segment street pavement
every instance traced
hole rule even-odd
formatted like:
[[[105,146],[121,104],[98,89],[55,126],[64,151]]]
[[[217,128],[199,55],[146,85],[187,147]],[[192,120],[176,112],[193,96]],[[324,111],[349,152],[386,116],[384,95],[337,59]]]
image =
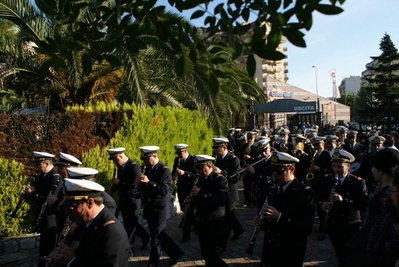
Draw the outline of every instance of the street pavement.
[[[221,256],[226,263],[230,266],[259,266],[263,240],[263,232],[261,231],[257,237],[252,256],[247,255],[245,251],[249,244],[254,231],[252,220],[256,213],[256,208],[243,208],[242,203],[244,199],[242,183],[239,183],[240,193],[240,203],[237,207],[235,214],[245,230],[243,234],[235,241],[229,240],[226,251]],[[181,231],[178,227],[183,214],[179,212],[168,221],[166,231],[176,243],[183,250],[185,254],[178,262],[175,266],[183,267],[200,266],[205,266],[205,262],[202,258],[198,238],[193,232],[191,238],[188,242],[182,244],[178,243],[181,238]],[[329,267],[338,266],[336,256],[328,236],[323,240],[318,240],[318,233],[313,232],[308,239],[307,253],[305,257],[304,266],[312,266]],[[129,266],[147,266],[147,263],[150,251],[150,246],[144,251],[140,250],[141,240],[138,237],[133,247],[133,256],[129,260]],[[165,252],[161,259],[160,266],[168,266],[170,259]],[[318,229],[319,221],[316,214],[314,225],[314,230]],[[146,221],[140,220],[144,226]],[[287,251],[287,258],[291,253]]]

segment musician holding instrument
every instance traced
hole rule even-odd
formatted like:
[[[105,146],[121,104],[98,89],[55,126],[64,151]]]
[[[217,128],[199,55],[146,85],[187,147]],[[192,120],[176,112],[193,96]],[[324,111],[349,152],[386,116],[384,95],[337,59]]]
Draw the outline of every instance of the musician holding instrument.
[[[157,146],[143,146],[139,148],[140,150],[140,158],[144,163],[146,167],[144,172],[140,177],[139,189],[142,193],[143,199],[143,218],[147,220],[148,226],[151,236],[151,251],[147,267],[154,267],[159,266],[159,261],[161,256],[162,250],[168,254],[170,258],[169,266],[176,264],[180,258],[184,255],[184,252],[180,249],[166,232],[165,232],[167,221],[170,217],[170,185],[172,177],[169,169],[165,164],[161,162],[158,156],[158,150],[161,148]]]
[[[265,184],[265,192],[269,192],[270,196],[266,203],[264,198],[257,200],[262,203],[257,216],[253,219],[256,227],[259,223],[263,224],[265,234],[261,258],[261,264],[272,267],[283,266],[298,267],[302,267],[307,247],[307,239],[312,230],[314,218],[315,208],[314,202],[315,198],[315,193],[312,188],[295,179],[295,164],[300,160],[287,153],[275,151],[272,154],[269,168],[272,173],[272,181]],[[260,213],[263,221],[259,222]],[[274,189],[270,190],[273,185]]]
[[[38,228],[40,232],[39,257],[38,267],[42,267],[45,266],[48,256],[56,245],[58,234],[56,216],[54,213],[47,213],[47,197],[50,195],[58,195],[59,190],[61,190],[63,181],[62,177],[56,173],[56,169],[53,164],[54,155],[47,152],[42,152],[34,151],[33,153],[35,162],[37,165],[37,169],[39,174],[34,185],[27,185],[25,190],[26,194],[26,202],[33,202],[36,219],[36,224],[35,228]]]
[[[369,202],[365,180],[359,177],[353,175],[348,172],[351,163],[355,159],[353,155],[343,149],[337,148],[333,154],[331,162],[333,173],[323,179],[320,189],[320,198],[321,206],[324,211],[329,211],[326,221],[326,229],[337,256],[338,260],[339,266],[344,266],[342,255],[343,249],[346,243],[359,229],[361,222],[361,211],[365,211]],[[335,179],[338,179],[338,185],[331,196],[331,189]]]
[[[331,156],[329,152],[325,150],[324,144],[325,137],[320,136],[316,136],[311,138],[314,154],[310,155],[311,158],[308,173],[306,177],[306,184],[310,185],[314,189],[316,193],[316,210],[319,217],[322,222],[324,219],[325,213],[322,209],[319,199],[319,193],[320,185],[322,181],[326,175],[332,173],[331,160]],[[323,232],[322,225],[321,223],[316,231],[317,232]],[[323,239],[323,236],[319,236],[319,239]]]
[[[194,167],[197,171],[199,178],[198,183],[191,189],[191,198],[195,208],[195,232],[198,237],[201,249],[201,253],[207,266],[228,266],[219,256],[216,252],[217,241],[221,238],[221,235],[224,231],[226,225],[224,216],[226,211],[225,207],[228,203],[228,180],[221,174],[217,174],[214,170],[214,164],[215,158],[207,155],[196,155],[194,161],[195,163]]]
[[[65,205],[69,211],[72,219],[84,228],[80,240],[79,245],[76,250],[64,244],[57,247],[54,257],[54,261],[58,262],[60,266],[66,266],[70,267],[79,266],[113,266],[128,267],[129,245],[128,237],[124,228],[120,222],[104,205],[101,195],[105,188],[99,184],[89,180],[66,178],[64,184],[65,191],[64,198],[60,205]]]
[[[109,154],[109,160],[112,160],[116,169],[116,177],[112,177],[112,189],[118,192],[118,206],[123,218],[124,226],[129,237],[129,241],[133,244],[135,235],[141,239],[142,243],[141,250],[145,250],[150,240],[150,235],[139,222],[139,213],[142,203],[142,198],[141,194],[137,189],[138,183],[140,182],[141,168],[139,164],[131,159],[124,153],[125,148],[121,147],[113,148],[107,150]]]
[[[247,168],[247,178],[256,183],[256,198],[252,199],[252,202],[257,205],[259,203],[258,199],[265,199],[267,193],[263,191],[265,188],[265,184],[272,175],[272,174],[269,168],[270,162],[271,152],[270,141],[269,137],[256,142],[253,146],[255,148],[258,155],[255,159],[255,164],[250,164]],[[259,210],[262,207],[258,207]]]
[[[240,163],[239,158],[229,152],[227,148],[228,139],[223,137],[216,137],[212,139],[213,145],[212,147],[215,155],[216,155],[216,160],[214,168],[216,173],[222,175],[227,178],[229,186],[228,197],[228,203],[226,206],[226,214],[225,214],[227,229],[224,238],[220,239],[218,243],[218,252],[221,253],[226,249],[227,242],[232,230],[235,234],[232,236],[232,240],[237,240],[244,231],[242,226],[234,214],[236,206],[239,200],[238,186],[237,183],[240,179],[240,175],[234,175],[240,171]]]
[[[195,171],[193,167],[194,163],[194,158],[188,151],[188,144],[176,144],[174,146],[176,157],[175,156],[172,172],[172,180],[176,179],[177,190],[177,194],[181,210],[188,212],[185,215],[184,213],[185,219],[182,231],[182,238],[179,243],[184,243],[189,241],[193,224],[194,211],[194,207],[190,206],[186,211],[186,206],[184,203],[185,198],[190,195],[191,189],[194,184],[196,180],[196,175]]]

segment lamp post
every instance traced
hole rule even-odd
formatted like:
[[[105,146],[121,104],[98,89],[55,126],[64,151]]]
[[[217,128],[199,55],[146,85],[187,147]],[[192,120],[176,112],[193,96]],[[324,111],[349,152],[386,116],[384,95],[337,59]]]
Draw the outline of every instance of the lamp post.
[[[315,69],[315,74],[316,88],[316,95],[318,95],[318,89],[317,74],[317,70],[316,66],[313,66],[311,67]]]

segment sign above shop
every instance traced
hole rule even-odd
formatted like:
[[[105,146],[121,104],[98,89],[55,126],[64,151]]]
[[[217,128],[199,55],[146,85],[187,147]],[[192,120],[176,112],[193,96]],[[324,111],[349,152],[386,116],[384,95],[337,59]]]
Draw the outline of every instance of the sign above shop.
[[[297,99],[278,99],[276,100],[261,104],[254,104],[254,113],[313,113],[317,112],[317,101],[308,101],[310,102],[295,100]]]
[[[294,97],[294,93],[292,92],[283,92],[275,90],[271,90],[273,91],[270,91],[269,96],[272,98],[292,98]]]

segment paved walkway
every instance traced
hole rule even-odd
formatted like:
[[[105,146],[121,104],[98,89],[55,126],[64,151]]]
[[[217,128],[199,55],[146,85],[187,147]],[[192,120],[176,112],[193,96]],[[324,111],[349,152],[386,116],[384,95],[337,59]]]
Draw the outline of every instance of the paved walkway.
[[[263,241],[263,232],[259,232],[253,252],[253,256],[248,256],[245,251],[250,242],[254,229],[252,222],[253,217],[256,215],[256,208],[242,208],[242,203],[237,208],[236,215],[245,230],[238,240],[234,241],[229,240],[226,251],[221,256],[229,266],[259,266],[260,261],[260,257]],[[184,255],[175,266],[183,267],[200,266],[205,266],[205,262],[202,259],[200,248],[197,236],[193,234],[188,242],[182,244],[178,243],[181,238],[181,230],[177,227],[183,214],[179,213],[169,220],[166,231],[185,253]],[[333,248],[328,237],[321,241],[317,239],[318,233],[312,233],[308,239],[308,246],[304,264],[303,266],[309,266],[332,267],[338,265]],[[130,258],[130,266],[146,266],[149,255],[150,247],[146,250],[140,251],[141,240],[137,238],[137,241],[133,252],[135,256]],[[168,266],[169,260],[166,254],[161,259],[160,266]],[[319,221],[317,217],[315,219],[314,229],[317,229]],[[240,192],[241,203],[243,200],[242,184],[241,183]],[[289,251],[287,255],[289,258]]]

